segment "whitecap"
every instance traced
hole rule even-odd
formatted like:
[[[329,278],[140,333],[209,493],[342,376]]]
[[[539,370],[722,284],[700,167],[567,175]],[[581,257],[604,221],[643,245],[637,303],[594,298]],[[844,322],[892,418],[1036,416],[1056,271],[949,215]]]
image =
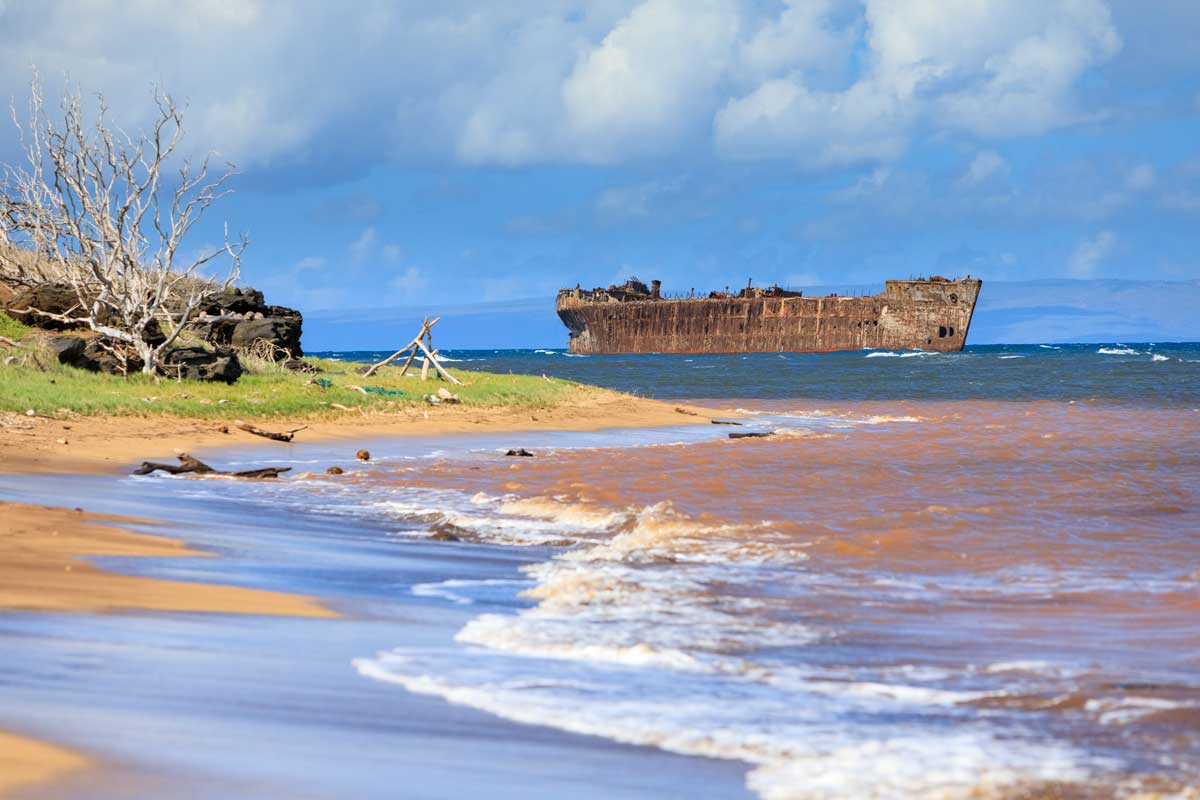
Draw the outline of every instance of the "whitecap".
[[[1138,351],[1127,347],[1111,348],[1102,347],[1097,350],[1098,354],[1117,355],[1139,355]]]

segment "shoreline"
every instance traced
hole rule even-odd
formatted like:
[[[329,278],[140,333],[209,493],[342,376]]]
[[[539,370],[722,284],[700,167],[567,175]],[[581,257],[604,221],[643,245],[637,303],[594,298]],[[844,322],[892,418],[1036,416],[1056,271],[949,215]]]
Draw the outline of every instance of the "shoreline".
[[[94,766],[92,760],[76,751],[64,748],[43,740],[0,730],[0,797],[8,797],[17,792],[33,786],[47,783]]]
[[[214,558],[211,553],[191,548],[181,539],[128,531],[120,525],[147,524],[146,520],[89,513],[83,510],[0,501],[0,515],[6,522],[0,554],[0,611],[56,612],[87,615],[147,611],[255,614],[331,619],[340,616],[320,605],[320,598],[274,591],[128,575],[96,568],[86,559],[103,556]],[[233,428],[230,420],[152,416],[77,416],[67,419],[9,414],[0,427],[0,474],[120,474],[141,460],[167,458],[183,450],[259,448],[268,463],[274,448],[290,447]],[[546,409],[446,406],[386,413],[362,413],[315,420],[300,434],[300,443],[361,440],[381,436],[524,432],[546,430],[591,431],[614,427],[653,427],[706,424],[714,409],[681,406],[607,391]],[[43,740],[0,728],[0,799],[34,786],[57,782],[83,769],[100,766],[86,754]],[[301,420],[257,422],[270,430],[285,430],[305,423]]]
[[[170,458],[177,453],[213,448],[263,447],[265,461],[269,461],[271,449],[289,447],[233,428],[234,418],[102,415],[63,418],[9,414],[0,417],[0,473],[32,473],[115,474],[144,460]],[[255,425],[278,432],[306,425],[294,444],[391,436],[542,431],[590,431],[620,427],[645,428],[707,423],[712,414],[729,415],[733,413],[646,399],[614,392],[590,390],[585,398],[547,408],[517,408],[502,406],[435,406],[386,412],[346,413],[338,417],[253,419]],[[513,447],[521,447],[520,440],[514,438]],[[346,459],[353,459],[353,450],[348,450]]]
[[[208,552],[191,548],[178,539],[129,531],[116,526],[120,524],[146,524],[144,520],[88,513],[76,510],[0,501],[0,516],[5,523],[0,539],[0,612],[19,611],[96,614],[154,611],[268,615],[334,619],[340,615],[320,605],[317,598],[264,590],[127,575],[98,569],[85,559],[100,556],[167,557],[214,557]],[[0,729],[0,798],[29,786],[52,782],[95,764],[88,756],[53,743]]]

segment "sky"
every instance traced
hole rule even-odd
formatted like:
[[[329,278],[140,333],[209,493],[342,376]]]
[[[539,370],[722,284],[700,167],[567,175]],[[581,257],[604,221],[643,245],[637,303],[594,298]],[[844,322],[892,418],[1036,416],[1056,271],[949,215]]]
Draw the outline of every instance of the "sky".
[[[387,347],[384,332],[363,320],[450,308],[490,322],[467,326],[482,347],[504,317],[535,346],[551,344],[553,294],[562,286],[602,286],[632,276],[662,279],[665,292],[745,285],[880,287],[887,277],[972,274],[987,280],[979,311],[1013,308],[993,282],[1044,294],[990,336],[1028,336],[1039,327],[1036,308],[1060,308],[1054,297],[1124,281],[1196,298],[1200,263],[1200,3],[1190,0],[663,0],[373,2],[0,0],[0,96],[24,104],[32,65],[52,92],[69,77],[86,93],[103,92],[113,118],[132,131],[149,122],[154,83],[187,103],[187,152],[215,154],[238,165],[235,193],[213,208],[194,241],[197,249],[218,239],[224,224],[250,235],[242,280],[325,323],[310,326],[305,345]],[[1125,321],[1155,318],[1154,291],[1106,292]],[[1171,324],[1146,334],[1200,339],[1200,324],[1176,309]],[[0,125],[0,160],[16,157],[15,131]],[[1062,338],[1091,335],[1083,318],[1063,323]]]

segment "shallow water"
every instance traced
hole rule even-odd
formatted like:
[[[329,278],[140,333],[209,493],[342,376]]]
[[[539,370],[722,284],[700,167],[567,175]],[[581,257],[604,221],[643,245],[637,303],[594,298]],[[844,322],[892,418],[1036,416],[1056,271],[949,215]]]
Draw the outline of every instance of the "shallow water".
[[[959,401],[936,403],[842,403],[836,411],[806,403],[757,403],[758,428],[779,431],[770,439],[550,453],[536,460],[464,469],[456,462],[361,477],[372,492],[397,484],[442,493],[441,510],[384,503],[379,511],[481,541],[520,545],[558,541],[564,547],[553,559],[525,568],[529,610],[477,616],[458,633],[459,650],[415,654],[402,649],[356,662],[363,674],[504,716],[681,752],[746,760],[755,766],[748,785],[765,798],[1003,795],[1058,782],[1078,784],[1100,797],[1200,781],[1200,536],[1200,413],[1174,409],[1141,410],[1076,404]],[[422,589],[463,605],[495,587],[455,581]]]
[[[454,354],[481,368],[543,371],[663,397],[701,398],[746,412],[742,428],[703,424],[661,430],[468,435],[371,441],[375,463],[347,465],[348,444],[291,445],[270,451],[301,474],[275,484],[155,477],[121,479],[95,509],[128,513],[131,499],[150,495],[200,521],[198,539],[235,557],[218,564],[175,561],[149,572],[313,592],[377,614],[383,622],[323,653],[322,691],[336,699],[342,679],[411,698],[403,689],[505,720],[662,750],[747,764],[746,787],[762,798],[1128,797],[1200,786],[1200,347],[1110,344],[1074,347],[978,348],[959,356],[854,353],[812,356],[570,358],[559,353]],[[675,785],[680,796],[732,796],[727,774],[707,766],[704,778]],[[631,756],[625,782],[653,795],[647,762]],[[578,785],[531,780],[531,792],[596,787],[595,773]],[[770,438],[728,440],[729,431],[772,432]],[[363,788],[327,775],[331,794]],[[502,457],[512,445],[534,450],[532,460]],[[349,468],[337,479],[320,474],[333,461]],[[399,620],[426,616],[417,636]],[[349,725],[371,717],[359,704]],[[252,462],[257,452],[220,456]]]

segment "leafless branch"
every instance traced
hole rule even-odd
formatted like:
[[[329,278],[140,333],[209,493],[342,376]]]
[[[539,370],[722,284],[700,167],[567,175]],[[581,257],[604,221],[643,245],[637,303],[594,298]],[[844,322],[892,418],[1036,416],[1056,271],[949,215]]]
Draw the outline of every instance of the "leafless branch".
[[[164,353],[212,295],[232,286],[239,276],[241,257],[249,241],[243,236],[231,239],[226,225],[224,242],[218,247],[183,256],[182,245],[211,205],[229,192],[228,182],[237,173],[231,164],[217,177],[210,177],[208,157],[195,169],[187,159],[174,158],[184,134],[184,113],[168,93],[154,89],[155,120],[147,131],[133,136],[108,124],[105,100],[98,96],[91,116],[77,87],[66,85],[56,114],[49,113],[38,74],[32,77],[27,122],[23,126],[14,104],[11,111],[26,162],[21,167],[5,166],[0,176],[0,278],[16,284],[57,283],[71,287],[79,303],[67,314],[36,312],[48,318],[84,325],[113,341],[115,354],[135,353],[147,374],[155,372]],[[210,278],[205,271],[219,258],[229,264],[222,278]]]

